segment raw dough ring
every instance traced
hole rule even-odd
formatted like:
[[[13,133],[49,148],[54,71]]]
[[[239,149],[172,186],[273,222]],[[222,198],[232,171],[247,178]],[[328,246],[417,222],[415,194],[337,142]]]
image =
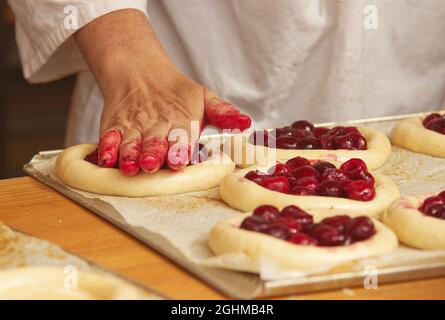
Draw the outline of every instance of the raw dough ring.
[[[383,222],[391,228],[397,235],[401,242],[413,247],[423,249],[441,249],[445,248],[445,220],[428,216],[419,211],[418,209],[426,198],[434,194],[427,195],[401,197],[395,201],[382,216]]]
[[[360,158],[366,163],[369,170],[373,170],[378,168],[383,165],[391,154],[391,144],[387,136],[383,133],[372,128],[361,126],[357,126],[358,129],[367,141],[368,146],[368,150],[326,150],[322,149],[314,150],[298,150],[276,149],[254,145],[248,142],[248,138],[250,134],[243,134],[241,138],[242,148],[241,159],[235,159],[235,151],[239,152],[236,146],[236,137],[232,136],[230,148],[232,158],[239,167],[245,168],[251,165],[253,161],[248,161],[247,152],[254,152],[255,160],[253,164],[264,162],[257,159],[257,153],[262,154],[266,156],[276,151],[276,160],[283,161],[299,156],[313,160],[318,160],[337,161],[342,163],[352,158]]]
[[[205,190],[216,187],[225,176],[233,172],[235,165],[228,156],[218,151],[213,151],[212,156],[206,161],[186,167],[177,173],[167,169],[162,169],[156,173],[148,174],[141,172],[135,176],[131,177],[127,177],[121,174],[118,169],[102,168],[88,162],[83,159],[96,148],[96,144],[83,144],[68,148],[59,155],[57,160],[56,167],[58,177],[66,184],[72,187],[86,191],[99,194],[117,196],[138,197],[168,195]]]
[[[411,151],[441,158],[445,158],[445,135],[439,133],[432,130],[426,129],[423,125],[423,117],[417,117],[399,121],[394,127],[390,136],[391,142],[395,145]]]
[[[77,270],[77,289],[69,289],[64,286],[70,278],[63,267],[51,266],[28,266],[0,271],[0,299],[39,299],[50,300],[83,299],[112,300],[135,299],[155,299],[155,296],[114,276],[96,272],[81,270]]]
[[[281,193],[267,189],[243,177],[247,172],[257,169],[261,171],[266,172],[271,165],[261,165],[237,171],[224,178],[220,185],[220,193],[223,200],[232,207],[241,211],[247,212],[252,211],[258,206],[267,204],[276,206],[280,210],[289,205],[296,205],[314,215],[314,217],[324,217],[339,214],[346,214],[352,216],[358,216],[362,215],[371,216],[375,216],[384,212],[389,205],[399,196],[399,191],[397,185],[390,179],[383,175],[373,173],[376,183],[376,197],[370,201],[358,201],[345,198],[340,198],[320,196],[300,196]]]
[[[283,269],[289,270],[294,269],[303,271],[326,266],[331,266],[341,264],[353,260],[362,259],[387,253],[393,250],[398,246],[398,241],[394,233],[388,228],[377,220],[372,219],[377,231],[370,239],[358,242],[348,246],[330,247],[320,247],[300,245],[296,245],[277,238],[256,232],[240,229],[239,227],[241,223],[250,213],[233,217],[218,223],[211,231],[209,238],[208,244],[211,250],[217,255],[233,254],[231,255],[241,254],[245,255],[254,261],[258,261],[264,258],[274,262]]]

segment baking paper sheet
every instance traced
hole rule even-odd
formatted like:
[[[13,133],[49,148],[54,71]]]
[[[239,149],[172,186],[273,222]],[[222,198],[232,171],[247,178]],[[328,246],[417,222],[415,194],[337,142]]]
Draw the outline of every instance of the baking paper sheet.
[[[98,199],[112,206],[119,214],[125,223],[135,228],[141,228],[164,240],[182,255],[183,259],[198,265],[253,272],[259,273],[261,280],[271,280],[298,277],[329,272],[364,270],[370,266],[378,268],[386,266],[397,266],[415,264],[430,260],[445,259],[445,250],[431,251],[424,251],[408,248],[403,246],[394,252],[381,257],[367,260],[357,261],[346,266],[324,265],[304,273],[299,270],[283,270],[273,262],[261,257],[256,261],[249,260],[246,256],[238,255],[228,255],[215,257],[207,246],[208,235],[214,224],[221,220],[240,213],[223,203],[219,195],[218,188],[206,191],[179,195],[157,197],[135,198],[104,196],[69,188],[72,191],[86,199]],[[387,163],[377,171],[390,177],[399,185],[402,196],[417,193],[434,192],[445,189],[445,160],[413,153],[393,146],[393,152]],[[56,157],[40,160],[31,162],[32,168],[53,182],[63,185],[55,173],[55,165]],[[368,124],[386,133],[392,128],[394,121]]]

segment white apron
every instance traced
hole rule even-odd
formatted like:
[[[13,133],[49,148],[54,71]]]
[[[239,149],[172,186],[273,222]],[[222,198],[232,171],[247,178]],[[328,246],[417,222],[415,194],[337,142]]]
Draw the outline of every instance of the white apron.
[[[253,117],[255,127],[274,127],[287,124],[297,119],[307,119],[315,122],[353,119],[424,111],[440,108],[444,101],[445,87],[445,5],[443,0],[273,0],[74,0],[9,0],[17,18],[17,38],[25,77],[31,82],[43,82],[58,79],[69,74],[79,73],[72,103],[67,136],[67,145],[97,141],[99,122],[103,101],[99,90],[71,36],[75,31],[65,26],[67,14],[73,13],[69,5],[75,5],[78,15],[78,28],[106,13],[123,8],[135,8],[146,13],[165,47],[178,67],[190,77],[208,87]]]

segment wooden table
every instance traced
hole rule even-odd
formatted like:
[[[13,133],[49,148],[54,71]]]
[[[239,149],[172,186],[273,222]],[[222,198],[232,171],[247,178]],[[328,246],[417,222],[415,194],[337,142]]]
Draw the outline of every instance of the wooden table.
[[[0,220],[16,229],[59,245],[65,249],[90,261],[121,274],[142,284],[155,289],[169,297],[177,299],[220,299],[225,297],[186,271],[114,226],[69,199],[30,177],[0,180]],[[445,278],[439,278],[393,284],[381,285],[377,289],[369,290],[362,288],[357,288],[327,292],[298,295],[290,297],[297,299],[445,299]]]

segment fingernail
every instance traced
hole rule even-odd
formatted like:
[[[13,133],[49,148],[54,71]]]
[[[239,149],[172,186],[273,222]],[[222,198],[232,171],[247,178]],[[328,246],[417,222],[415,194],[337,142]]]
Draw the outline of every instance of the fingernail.
[[[157,158],[146,154],[147,155],[143,155],[140,159],[139,164],[143,171],[147,173],[152,173],[159,170],[163,164],[164,163]]]
[[[140,168],[137,162],[133,160],[125,160],[120,163],[120,169],[123,174],[127,176],[133,176],[137,174],[139,172]]]

